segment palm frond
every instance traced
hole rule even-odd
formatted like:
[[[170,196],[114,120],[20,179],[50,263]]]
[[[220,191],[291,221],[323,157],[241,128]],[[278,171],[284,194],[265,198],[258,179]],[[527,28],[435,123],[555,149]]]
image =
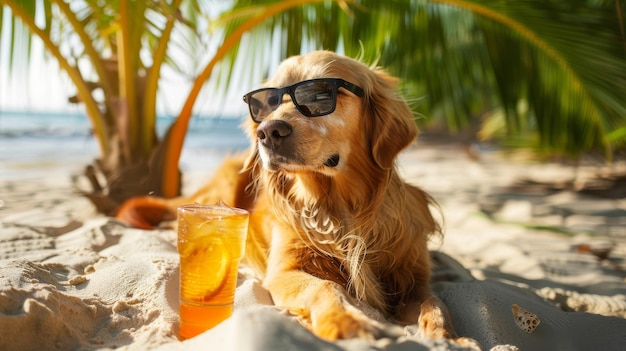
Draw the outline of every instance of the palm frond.
[[[266,17],[261,21],[249,32],[245,34],[231,52],[227,53],[218,73],[217,87],[221,90],[226,90],[232,81],[234,68],[243,69],[245,73],[239,75],[247,80],[239,83],[248,84],[262,80],[270,74],[270,67],[274,67],[284,58],[318,48],[333,50],[337,49],[343,40],[342,36],[336,34],[342,25],[344,29],[348,25],[345,13],[346,6],[354,7],[357,1],[349,0],[334,1],[314,0],[264,0],[260,1],[248,0],[240,0],[235,2],[231,10],[225,12],[213,23],[214,27],[223,28],[223,37],[228,38],[243,22],[262,11],[272,11],[277,15]],[[275,11],[284,8],[288,10]]]
[[[250,37],[261,41],[261,45],[243,41],[242,49],[256,54],[238,55],[242,66],[261,67],[266,71],[269,66],[284,57],[313,49],[327,49],[343,51],[351,57],[361,56],[366,62],[376,62],[404,80],[404,90],[410,99],[421,98],[415,110],[433,121],[442,120],[450,131],[476,129],[496,108],[503,112],[505,135],[536,134],[538,142],[545,147],[575,156],[586,150],[602,148],[610,155],[612,144],[606,133],[626,125],[626,50],[623,31],[623,8],[618,1],[600,0],[538,0],[516,1],[486,0],[392,0],[386,1],[363,0],[349,3],[349,12],[334,1],[297,8],[259,26]],[[248,0],[236,1],[234,8],[245,8],[252,3]]]
[[[525,79],[533,113],[530,120],[535,122],[542,144],[547,147],[560,146],[574,156],[586,150],[601,148],[610,151],[611,145],[604,135],[625,122],[626,107],[619,95],[623,96],[626,73],[624,62],[620,57],[615,14],[607,8],[589,11],[582,1],[566,3],[537,2],[535,7],[525,12],[518,8],[508,9],[521,22],[528,23],[532,22],[534,33],[542,33],[540,41],[536,36],[525,37],[529,59],[526,65],[533,74],[531,79]],[[537,21],[536,17],[552,19],[545,21]]]

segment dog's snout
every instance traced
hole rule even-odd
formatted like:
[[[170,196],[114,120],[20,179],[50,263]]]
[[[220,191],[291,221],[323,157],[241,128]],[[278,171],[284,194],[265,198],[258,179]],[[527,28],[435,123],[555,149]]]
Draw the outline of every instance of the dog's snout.
[[[261,123],[256,132],[257,138],[262,141],[262,145],[275,147],[279,145],[283,139],[287,137],[291,134],[292,130],[291,125],[284,121],[280,120],[269,120]]]

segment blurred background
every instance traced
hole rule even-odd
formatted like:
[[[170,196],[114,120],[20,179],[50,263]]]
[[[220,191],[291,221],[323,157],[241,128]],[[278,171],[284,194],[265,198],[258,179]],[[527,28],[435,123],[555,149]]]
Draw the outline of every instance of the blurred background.
[[[244,149],[248,141],[236,128],[247,112],[240,96],[259,86],[285,57],[319,49],[331,50],[383,67],[402,80],[400,90],[415,112],[416,122],[427,140],[444,139],[457,141],[470,158],[479,158],[482,145],[508,150],[522,150],[538,160],[558,160],[575,164],[587,158],[602,164],[626,158],[626,63],[625,6],[621,0],[467,0],[463,1],[391,0],[281,0],[200,1],[0,0],[0,161],[9,162],[35,147],[43,159],[63,150],[76,150],[86,165],[85,175],[93,185],[89,195],[103,212],[110,212],[127,197],[147,193],[169,197],[179,195],[186,150],[213,148],[220,151]]]

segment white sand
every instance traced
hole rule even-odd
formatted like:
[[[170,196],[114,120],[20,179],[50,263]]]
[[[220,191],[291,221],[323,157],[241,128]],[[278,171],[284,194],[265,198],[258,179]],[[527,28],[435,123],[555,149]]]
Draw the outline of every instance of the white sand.
[[[458,333],[479,340],[484,349],[557,350],[618,350],[626,346],[626,201],[591,198],[566,191],[540,195],[536,192],[511,192],[504,188],[521,177],[554,180],[571,178],[573,169],[555,164],[543,165],[513,162],[492,151],[483,152],[483,161],[474,162],[466,158],[459,147],[422,145],[403,154],[400,160],[401,171],[407,179],[431,192],[441,203],[447,230],[443,241],[432,243],[436,266],[433,288],[451,309]],[[401,332],[407,334],[375,341],[349,340],[330,343],[319,340],[289,317],[272,306],[270,296],[252,276],[241,269],[234,316],[215,328],[185,342],[177,341],[178,315],[178,258],[175,245],[176,234],[170,230],[146,231],[131,229],[111,219],[97,215],[89,202],[71,191],[69,172],[51,173],[44,178],[0,177],[0,350],[86,349],[91,350],[122,348],[133,350],[159,349],[164,350],[369,350],[375,348],[387,350],[455,349],[454,345],[442,341],[418,339],[412,335],[414,328],[390,328],[390,333]],[[513,303],[537,315],[541,322],[533,334],[527,334],[515,324],[511,311]],[[587,244],[594,248],[612,247],[608,260],[574,250],[578,244]],[[570,235],[529,228],[526,224],[566,228]],[[208,174],[204,173],[188,177],[186,190],[192,191]],[[593,170],[584,167],[579,173],[583,181]]]

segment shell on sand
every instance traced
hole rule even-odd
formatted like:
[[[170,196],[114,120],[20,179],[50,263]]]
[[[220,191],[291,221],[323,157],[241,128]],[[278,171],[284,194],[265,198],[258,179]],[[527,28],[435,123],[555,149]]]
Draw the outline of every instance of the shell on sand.
[[[540,323],[540,319],[533,313],[522,308],[516,304],[512,304],[511,308],[515,323],[524,331],[529,334],[533,333],[533,332],[537,327]]]

